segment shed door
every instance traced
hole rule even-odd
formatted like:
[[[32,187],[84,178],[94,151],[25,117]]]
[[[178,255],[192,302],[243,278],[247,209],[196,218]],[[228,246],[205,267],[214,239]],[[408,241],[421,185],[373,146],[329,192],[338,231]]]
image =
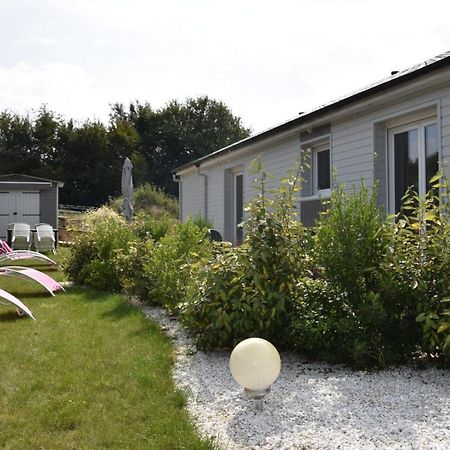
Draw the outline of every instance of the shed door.
[[[7,234],[7,228],[9,224],[17,222],[28,223],[33,229],[36,224],[40,222],[40,195],[39,191],[0,191],[0,236],[5,238]]]

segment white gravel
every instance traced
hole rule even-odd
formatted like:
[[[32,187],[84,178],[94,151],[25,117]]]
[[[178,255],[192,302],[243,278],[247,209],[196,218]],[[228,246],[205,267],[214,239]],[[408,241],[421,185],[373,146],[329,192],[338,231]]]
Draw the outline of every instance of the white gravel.
[[[231,377],[228,366],[229,353],[221,352],[206,353],[195,350],[194,345],[175,320],[162,309],[147,306],[142,308],[147,316],[158,322],[174,343],[177,355],[174,377],[179,386],[189,392],[188,409],[201,434],[214,438],[221,449],[444,449],[450,449],[450,372],[431,368],[422,370],[407,367],[370,373],[352,371],[343,367],[307,362],[297,355],[281,354],[282,367],[280,376],[264,400],[263,412],[256,411],[253,403]]]

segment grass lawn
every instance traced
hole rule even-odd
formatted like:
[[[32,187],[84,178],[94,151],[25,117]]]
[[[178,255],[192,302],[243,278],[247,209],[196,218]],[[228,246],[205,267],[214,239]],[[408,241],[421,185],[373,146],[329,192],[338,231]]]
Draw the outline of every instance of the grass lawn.
[[[199,438],[184,409],[185,400],[183,394],[175,389],[171,376],[172,364],[172,349],[169,341],[152,322],[145,319],[142,314],[124,302],[122,296],[74,287],[51,298],[38,284],[0,277],[0,287],[14,294],[30,308],[37,320],[16,317],[14,308],[0,306],[0,448],[9,449],[197,449],[210,449],[214,446]],[[50,275],[60,280],[64,277],[59,271],[47,271]]]

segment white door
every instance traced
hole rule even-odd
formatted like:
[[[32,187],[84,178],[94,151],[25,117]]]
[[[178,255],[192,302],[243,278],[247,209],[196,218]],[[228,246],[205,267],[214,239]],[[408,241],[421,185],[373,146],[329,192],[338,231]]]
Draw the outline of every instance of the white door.
[[[40,196],[39,191],[0,191],[0,237],[5,238],[7,237],[7,228],[10,223],[28,223],[33,229],[36,224],[40,222]]]

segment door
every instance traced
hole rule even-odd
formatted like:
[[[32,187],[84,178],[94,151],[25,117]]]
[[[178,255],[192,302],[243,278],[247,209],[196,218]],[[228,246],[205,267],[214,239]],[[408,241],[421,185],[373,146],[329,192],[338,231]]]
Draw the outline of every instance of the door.
[[[29,224],[33,229],[36,224],[40,222],[40,195],[39,191],[2,191],[0,194],[0,235],[3,239],[7,237],[7,228],[9,224],[19,222]]]
[[[233,174],[233,213],[234,245],[240,245],[243,240],[243,229],[240,225],[243,220],[244,207],[243,194],[243,172],[237,172]]]
[[[400,211],[403,197],[409,187],[410,187],[421,196],[425,195],[430,188],[429,180],[437,173],[438,169],[439,150],[438,139],[438,127],[436,121],[428,121],[391,129],[389,133],[389,212],[396,213]]]

